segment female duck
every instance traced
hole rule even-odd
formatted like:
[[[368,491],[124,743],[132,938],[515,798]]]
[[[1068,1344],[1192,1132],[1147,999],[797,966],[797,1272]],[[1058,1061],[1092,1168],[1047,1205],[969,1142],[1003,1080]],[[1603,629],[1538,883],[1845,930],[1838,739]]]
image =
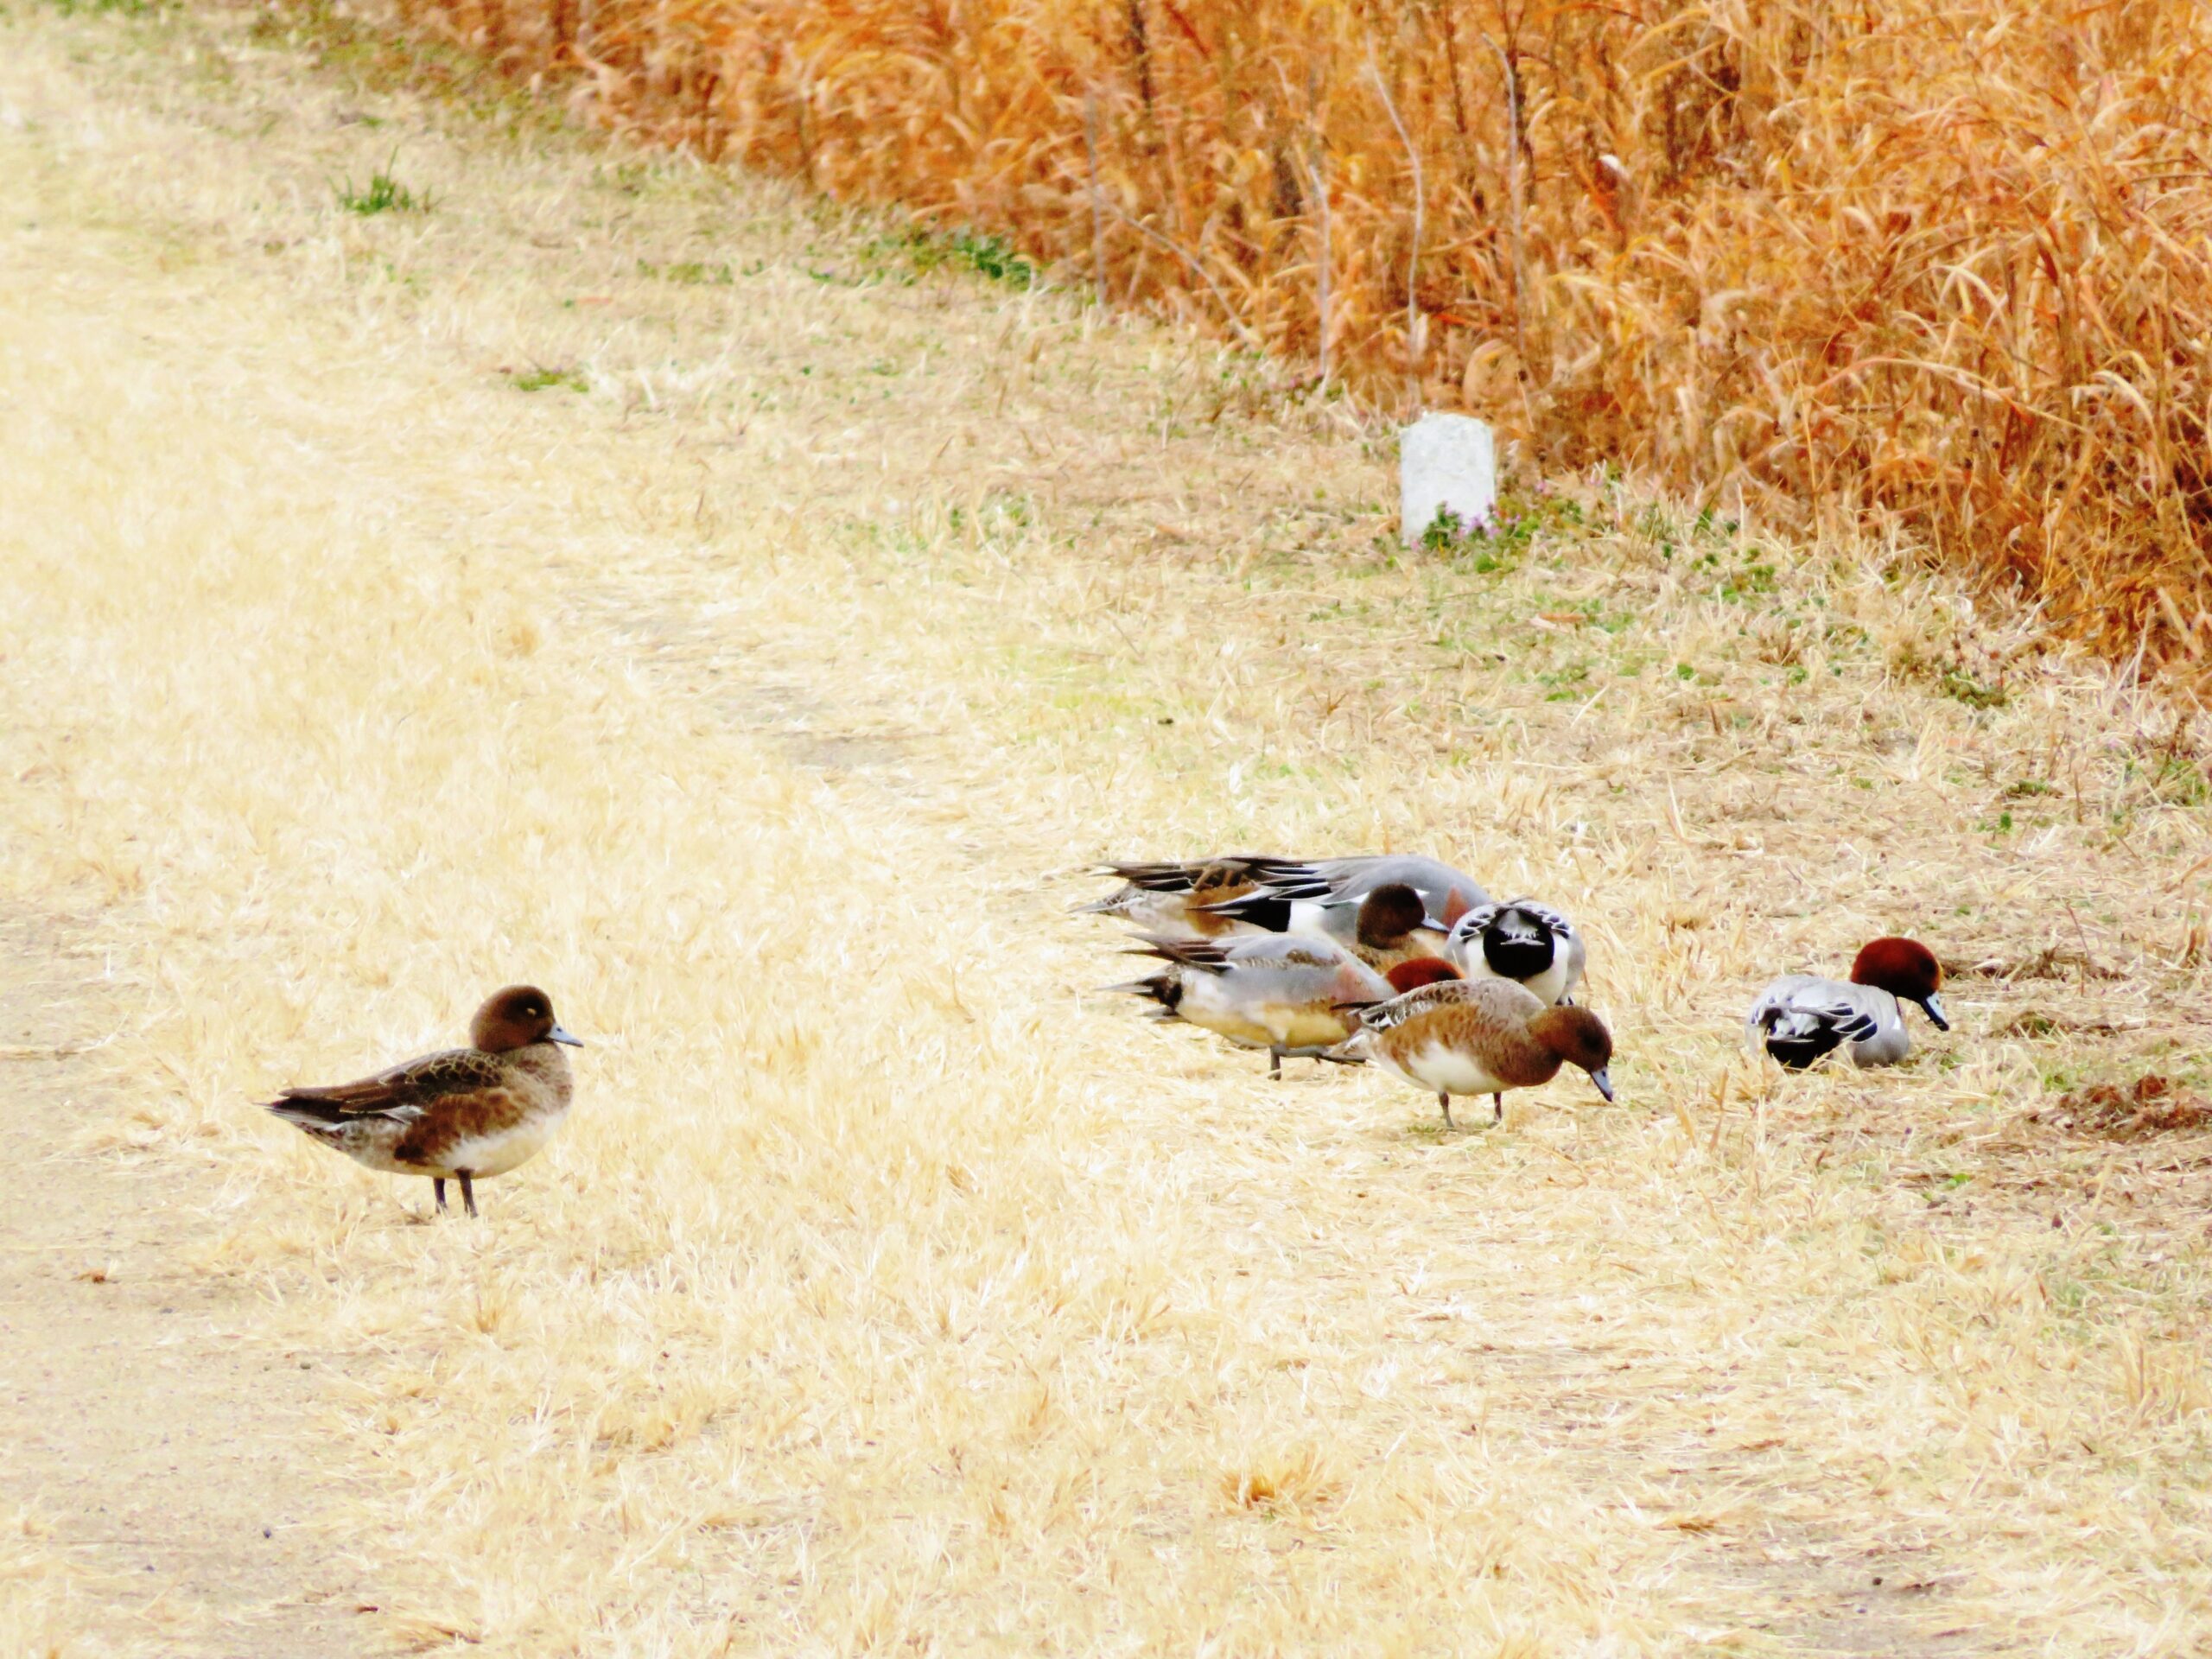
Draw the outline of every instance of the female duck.
[[[287,1089],[267,1109],[316,1140],[374,1170],[431,1178],[438,1211],[446,1211],[445,1182],[457,1179],[467,1216],[477,1216],[472,1182],[512,1170],[543,1149],[565,1116],[572,1097],[572,1075],[561,1046],[582,1046],[556,1022],[548,995],[534,986],[512,986],[497,992],[480,1007],[471,1023],[472,1047],[442,1052],[397,1065],[367,1078],[341,1085]]]
[[[1745,1024],[1745,1041],[1792,1070],[1806,1068],[1830,1052],[1846,1046],[1855,1065],[1863,1067],[1895,1064],[1908,1054],[1911,1041],[1902,1014],[1902,1003],[1917,1003],[1938,1030],[1949,1030],[1939,994],[1942,967],[1928,948],[1909,938],[1888,937],[1871,941],[1857,955],[1848,982],[1804,975],[1785,975],[1770,982],[1753,1005]]]
[[[1271,1076],[1280,1077],[1284,1057],[1323,1058],[1352,1030],[1346,1008],[1386,1001],[1395,994],[1388,980],[1334,942],[1262,934],[1226,939],[1199,939],[1148,935],[1137,954],[1158,957],[1170,965],[1148,977],[1105,988],[1147,997],[1158,1005],[1154,1018],[1198,1025],[1242,1047],[1268,1050]]]

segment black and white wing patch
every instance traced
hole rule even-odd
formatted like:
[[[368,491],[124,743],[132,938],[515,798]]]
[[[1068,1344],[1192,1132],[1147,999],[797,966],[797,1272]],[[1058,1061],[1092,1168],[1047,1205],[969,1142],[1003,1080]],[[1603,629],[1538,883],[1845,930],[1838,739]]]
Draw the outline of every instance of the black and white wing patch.
[[[1802,1070],[1842,1046],[1864,1041],[1875,1036],[1879,1024],[1872,1014],[1846,999],[1821,1003],[1802,996],[1796,999],[1763,1002],[1752,1016],[1755,1026],[1764,1033],[1765,1051],[1785,1067]]]

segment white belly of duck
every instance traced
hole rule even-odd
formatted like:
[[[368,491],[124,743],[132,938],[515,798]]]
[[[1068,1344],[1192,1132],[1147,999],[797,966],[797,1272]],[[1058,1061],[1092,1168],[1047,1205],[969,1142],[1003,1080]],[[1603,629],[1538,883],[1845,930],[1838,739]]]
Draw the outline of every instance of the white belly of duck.
[[[1505,1088],[1481,1063],[1460,1048],[1433,1041],[1405,1053],[1392,1053],[1395,1044],[1370,1052],[1374,1060],[1407,1083],[1431,1092],[1460,1095],[1494,1094]]]
[[[551,1139],[564,1113],[542,1113],[510,1128],[468,1138],[442,1149],[442,1167],[418,1166],[409,1173],[448,1178],[467,1174],[479,1179],[506,1173],[537,1155]]]

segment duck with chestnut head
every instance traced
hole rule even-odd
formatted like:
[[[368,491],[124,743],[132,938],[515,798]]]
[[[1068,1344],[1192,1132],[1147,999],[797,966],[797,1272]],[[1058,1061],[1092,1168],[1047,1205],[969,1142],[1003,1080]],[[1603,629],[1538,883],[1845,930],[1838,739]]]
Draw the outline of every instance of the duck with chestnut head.
[[[1902,1010],[1905,1003],[1918,1005],[1938,1030],[1949,1030],[1939,992],[1942,976],[1940,964],[1929,949],[1909,938],[1886,937],[1869,942],[1857,955],[1847,982],[1808,975],[1785,975],[1771,982],[1755,1001],[1745,1020],[1745,1042],[1791,1070],[1806,1069],[1829,1052],[1841,1050],[1860,1068],[1893,1064],[1904,1058],[1912,1046]]]
[[[1503,1122],[1504,1092],[1548,1083],[1569,1063],[1585,1071],[1606,1101],[1614,1097],[1608,1071],[1613,1046],[1608,1028],[1593,1013],[1578,1007],[1549,1007],[1522,984],[1503,978],[1452,979],[1417,986],[1381,1005],[1353,1011],[1359,1027],[1329,1058],[1367,1059],[1404,1081],[1437,1095],[1446,1127],[1453,1127],[1450,1103],[1452,1094],[1491,1095],[1495,1123]]]
[[[563,1046],[582,1045],[558,1024],[546,993],[526,984],[499,989],[479,1008],[471,1024],[471,1047],[441,1052],[400,1064],[352,1084],[288,1088],[267,1109],[315,1140],[374,1170],[430,1178],[438,1211],[446,1211],[446,1180],[457,1179],[467,1215],[476,1217],[473,1181],[509,1172],[533,1156],[550,1140],[570,1105],[573,1079]]]

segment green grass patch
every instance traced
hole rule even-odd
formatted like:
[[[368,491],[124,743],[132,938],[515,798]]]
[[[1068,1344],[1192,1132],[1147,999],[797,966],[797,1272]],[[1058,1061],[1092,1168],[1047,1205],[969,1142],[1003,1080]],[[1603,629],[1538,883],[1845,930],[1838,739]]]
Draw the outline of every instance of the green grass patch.
[[[418,193],[400,181],[391,169],[396,160],[396,151],[385,165],[372,173],[365,184],[357,188],[350,177],[332,186],[342,210],[365,218],[387,213],[428,213],[434,205],[431,194],[426,191]]]
[[[518,391],[533,392],[550,389],[565,390],[579,393],[588,392],[590,387],[587,378],[580,370],[538,367],[510,374],[510,381]]]

